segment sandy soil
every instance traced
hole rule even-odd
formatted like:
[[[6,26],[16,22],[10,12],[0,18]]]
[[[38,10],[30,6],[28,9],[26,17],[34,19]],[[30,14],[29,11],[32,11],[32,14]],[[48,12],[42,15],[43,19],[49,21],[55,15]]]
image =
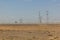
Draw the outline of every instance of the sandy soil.
[[[40,24],[42,25],[0,25],[0,40],[60,40],[60,24],[51,24],[47,25],[43,24],[44,25]]]
[[[46,25],[44,24],[40,25],[36,24],[38,25],[0,25],[0,30],[47,30],[54,31],[52,30],[57,31],[58,30],[59,32],[60,28],[60,24],[54,24]]]

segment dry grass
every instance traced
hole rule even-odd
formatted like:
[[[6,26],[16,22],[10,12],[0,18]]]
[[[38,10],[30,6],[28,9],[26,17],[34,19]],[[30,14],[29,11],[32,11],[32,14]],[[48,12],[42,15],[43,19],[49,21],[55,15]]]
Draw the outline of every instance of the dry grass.
[[[34,24],[25,24],[27,25],[23,24],[22,25],[16,24],[15,25],[9,24],[11,25],[7,24],[5,25],[1,24],[0,27],[0,40],[60,40],[60,24],[47,24],[49,25],[43,24],[39,25],[37,24],[32,25]]]
[[[0,30],[51,30],[49,31],[53,30],[57,31],[55,30],[60,30],[60,24],[48,24],[50,25],[42,24],[41,25],[35,24],[25,24],[27,25],[23,24],[21,25],[17,24],[11,25],[13,24],[7,25],[9,24],[2,25],[4,24],[0,25]]]

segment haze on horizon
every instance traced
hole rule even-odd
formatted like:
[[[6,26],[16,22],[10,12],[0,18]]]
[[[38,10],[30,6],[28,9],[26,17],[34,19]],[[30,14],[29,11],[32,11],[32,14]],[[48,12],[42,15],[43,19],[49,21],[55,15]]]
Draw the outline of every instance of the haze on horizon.
[[[42,22],[46,22],[46,12],[48,9],[49,15],[49,22],[60,22],[60,0],[0,0],[0,23],[10,23],[8,22],[13,23],[15,22],[13,21],[19,21],[19,19],[23,19],[23,22],[26,23],[38,23],[39,21],[37,20],[39,20],[38,16],[39,18],[38,14],[39,16],[39,11],[40,11],[42,18]]]

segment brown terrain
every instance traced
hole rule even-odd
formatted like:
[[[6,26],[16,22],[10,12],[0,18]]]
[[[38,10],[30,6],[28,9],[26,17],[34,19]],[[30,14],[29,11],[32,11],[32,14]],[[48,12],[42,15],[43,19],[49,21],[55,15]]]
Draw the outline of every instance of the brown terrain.
[[[37,24],[0,24],[0,40],[60,40],[60,24],[39,24],[41,25]]]

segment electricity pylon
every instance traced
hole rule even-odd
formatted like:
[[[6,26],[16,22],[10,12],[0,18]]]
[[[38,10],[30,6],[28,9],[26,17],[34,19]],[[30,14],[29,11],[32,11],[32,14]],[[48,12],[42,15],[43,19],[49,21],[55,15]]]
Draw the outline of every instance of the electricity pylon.
[[[42,20],[41,15],[40,11],[39,10],[39,21],[40,25],[42,22],[41,18]]]
[[[47,15],[46,13],[47,17],[47,25],[49,22],[48,11],[46,11]]]
[[[23,23],[23,19],[21,18],[20,20],[20,24],[22,24]]]

